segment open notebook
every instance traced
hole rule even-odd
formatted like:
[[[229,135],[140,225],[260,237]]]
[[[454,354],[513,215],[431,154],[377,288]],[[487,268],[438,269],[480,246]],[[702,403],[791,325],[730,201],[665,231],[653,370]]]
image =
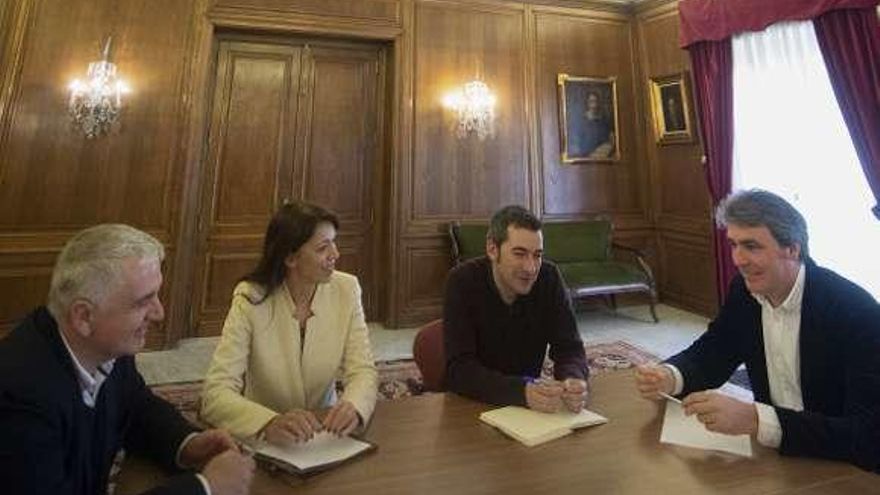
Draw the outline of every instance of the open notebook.
[[[508,406],[481,413],[480,420],[493,426],[515,439],[530,447],[570,434],[574,429],[606,423],[607,418],[587,410],[582,410],[578,413],[563,411],[555,413],[543,413],[516,406]]]
[[[288,447],[280,447],[267,443],[263,443],[255,448],[255,457],[281,469],[299,475],[306,475],[327,469],[352,458],[376,448],[375,444],[350,437],[340,437],[328,432],[319,432],[310,441]]]

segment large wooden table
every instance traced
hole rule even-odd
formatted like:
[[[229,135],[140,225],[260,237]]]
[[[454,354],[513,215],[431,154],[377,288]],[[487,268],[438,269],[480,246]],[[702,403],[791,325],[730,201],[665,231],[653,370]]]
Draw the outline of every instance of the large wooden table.
[[[664,406],[637,398],[630,372],[618,371],[593,378],[590,408],[610,419],[608,424],[588,428],[554,441],[529,449],[479,421],[477,416],[490,407],[452,394],[435,394],[379,403],[366,437],[380,446],[376,452],[305,480],[259,470],[253,485],[253,494],[475,494],[593,493],[598,494],[695,494],[718,493],[765,494],[853,494],[880,493],[880,477],[843,463],[781,457],[776,452],[754,444],[755,458],[748,459],[659,443]],[[127,462],[118,493],[131,493],[157,482],[156,472],[140,463]]]

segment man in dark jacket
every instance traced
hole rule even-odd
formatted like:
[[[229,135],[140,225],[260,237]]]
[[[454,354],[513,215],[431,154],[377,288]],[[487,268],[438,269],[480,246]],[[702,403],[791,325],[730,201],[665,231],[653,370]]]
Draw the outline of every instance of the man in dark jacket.
[[[451,391],[486,402],[499,405],[517,405],[551,413],[564,407],[576,412],[584,406],[588,372],[584,351],[565,286],[557,267],[543,258],[543,244],[540,221],[521,206],[508,206],[496,212],[491,221],[486,243],[487,256],[467,261],[452,270],[447,283],[444,310],[444,333],[447,362],[446,385]],[[548,345],[550,358],[554,361],[554,380],[539,380]]]
[[[152,394],[136,369],[133,355],[143,347],[147,329],[165,316],[158,295],[162,280],[161,261],[165,255],[161,243],[147,234],[125,225],[101,225],[84,230],[71,239],[60,254],[53,272],[47,307],[36,308],[0,345],[0,483],[5,494],[97,495],[107,493],[109,472],[119,449],[146,454],[170,469],[201,469],[200,473],[179,474],[151,493],[227,495],[246,494],[254,467],[252,459],[241,455],[229,434],[220,430],[200,432],[186,422],[170,404]]]
[[[880,307],[868,292],[832,271],[817,266],[809,257],[806,222],[797,210],[780,197],[766,191],[752,190],[731,195],[718,208],[719,223],[726,225],[735,264],[740,273],[732,282],[727,300],[707,330],[694,344],[662,365],[641,368],[636,375],[637,388],[645,398],[656,399],[661,392],[684,397],[685,413],[696,417],[709,430],[729,434],[753,434],[761,444],[778,449],[781,454],[827,458],[848,461],[870,471],[880,468]],[[745,364],[753,388],[755,403],[743,402],[709,390],[723,384],[741,363]]]

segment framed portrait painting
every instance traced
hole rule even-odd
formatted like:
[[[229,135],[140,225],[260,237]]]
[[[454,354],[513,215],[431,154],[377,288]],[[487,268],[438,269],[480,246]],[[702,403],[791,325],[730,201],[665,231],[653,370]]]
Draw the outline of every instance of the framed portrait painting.
[[[592,77],[557,74],[560,136],[561,140],[561,155],[563,163],[602,162],[613,162],[621,159],[618,141],[618,102],[616,88],[616,77]]]
[[[694,141],[689,100],[689,93],[687,83],[687,73],[680,73],[672,75],[654,78],[650,79],[650,88],[656,139],[658,144],[688,143]]]

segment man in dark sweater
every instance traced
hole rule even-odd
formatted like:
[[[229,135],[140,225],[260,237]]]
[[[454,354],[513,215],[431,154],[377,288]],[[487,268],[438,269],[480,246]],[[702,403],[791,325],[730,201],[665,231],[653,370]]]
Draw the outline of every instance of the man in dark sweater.
[[[576,412],[582,408],[586,399],[588,371],[583,347],[565,286],[557,267],[543,258],[543,243],[540,221],[521,206],[508,206],[493,214],[486,240],[487,256],[467,261],[451,271],[447,283],[444,310],[444,333],[447,364],[446,385],[453,392],[496,405],[519,405],[546,412],[554,412],[564,407]],[[550,358],[554,363],[554,379],[539,379],[548,346]]]
[[[118,451],[146,454],[170,469],[201,469],[201,473],[180,474],[150,493],[192,495],[241,495],[248,491],[254,466],[253,460],[241,454],[229,434],[220,430],[199,431],[185,421],[170,404],[152,394],[136,369],[133,355],[142,348],[148,328],[163,318],[164,311],[158,297],[162,280],[161,263],[165,253],[161,244],[150,235],[125,225],[102,225],[81,231],[63,248],[53,271],[47,307],[35,309],[0,345],[0,485],[5,494],[97,495],[107,493],[109,473]]]
[[[795,208],[777,195],[758,189],[731,194],[718,208],[718,221],[726,226],[734,263],[740,272],[731,283],[725,303],[705,333],[686,350],[670,358],[664,365],[639,368],[635,385],[644,398],[658,399],[659,393],[680,395],[687,415],[694,415],[708,430],[728,434],[750,434],[765,446],[779,449],[780,454],[845,460],[872,471],[880,467],[880,306],[869,293],[843,277],[817,265],[809,256],[806,221]],[[715,392],[743,362],[751,380],[755,402],[744,402]]]

